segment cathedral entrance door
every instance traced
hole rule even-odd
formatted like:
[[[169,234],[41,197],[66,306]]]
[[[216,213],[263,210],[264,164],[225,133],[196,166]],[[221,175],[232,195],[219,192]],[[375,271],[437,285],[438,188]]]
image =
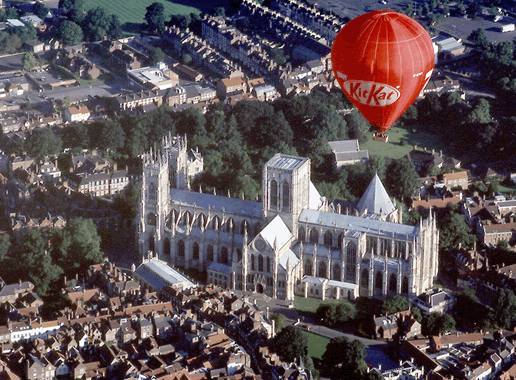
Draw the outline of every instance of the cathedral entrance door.
[[[264,292],[264,286],[261,284],[257,284],[256,287],[256,292],[260,294],[263,294]]]

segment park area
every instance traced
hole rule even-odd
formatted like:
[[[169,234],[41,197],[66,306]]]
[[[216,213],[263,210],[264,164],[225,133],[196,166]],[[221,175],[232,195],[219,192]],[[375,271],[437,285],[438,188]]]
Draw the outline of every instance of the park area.
[[[220,6],[227,6],[226,0],[218,0],[207,2],[200,2],[184,0],[178,2],[174,2],[165,0],[112,0],[108,1],[102,0],[85,0],[86,10],[98,7],[104,8],[108,14],[116,14],[120,19],[123,31],[128,34],[138,33],[140,30],[140,24],[144,22],[144,16],[146,12],[146,8],[150,6],[153,2],[158,2],[164,5],[165,9],[165,18],[168,23],[171,15],[185,15],[193,13],[208,13],[213,9]]]

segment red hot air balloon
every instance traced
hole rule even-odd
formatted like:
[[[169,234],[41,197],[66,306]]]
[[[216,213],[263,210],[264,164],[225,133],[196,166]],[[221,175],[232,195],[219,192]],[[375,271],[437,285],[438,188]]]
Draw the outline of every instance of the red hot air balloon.
[[[371,124],[382,132],[386,131],[401,114],[413,103],[430,79],[434,65],[434,49],[429,35],[421,25],[409,17],[392,11],[375,11],[357,17],[345,25],[335,38],[331,52],[332,63],[336,78],[345,94]]]

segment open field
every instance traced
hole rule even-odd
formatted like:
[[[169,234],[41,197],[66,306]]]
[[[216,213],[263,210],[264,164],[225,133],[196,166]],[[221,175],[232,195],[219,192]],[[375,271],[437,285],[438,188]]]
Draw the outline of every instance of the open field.
[[[108,1],[102,0],[85,0],[86,9],[101,7],[105,9],[108,14],[114,14],[118,15],[122,24],[124,32],[129,33],[138,33],[140,24],[144,22],[144,16],[146,12],[146,8],[156,1],[162,3],[165,8],[165,18],[168,23],[171,15],[184,15],[194,13],[198,14],[202,12],[207,13],[219,6],[227,6],[227,0],[218,0],[206,2],[198,2],[191,0],[168,1],[166,0],[112,0]]]
[[[302,331],[303,335],[307,336],[308,342],[308,355],[314,358],[321,359],[326,349],[327,344],[329,343],[330,339],[307,331]]]
[[[297,311],[303,313],[315,313],[319,305],[327,303],[341,303],[341,300],[330,299],[324,300],[309,297],[307,298],[296,296],[294,302],[294,306]]]
[[[372,133],[367,134],[367,141],[360,144],[360,148],[369,150],[369,156],[378,155],[393,159],[397,159],[402,157],[414,148],[412,147],[416,145],[420,148],[426,148],[429,150],[435,149],[436,151],[443,150],[444,154],[450,154],[452,152],[446,152],[448,147],[440,141],[438,137],[427,132],[421,130],[416,126],[404,127],[396,126],[389,129],[387,132],[389,136],[389,142],[387,143],[373,141],[372,137]],[[399,144],[403,139],[403,145]]]

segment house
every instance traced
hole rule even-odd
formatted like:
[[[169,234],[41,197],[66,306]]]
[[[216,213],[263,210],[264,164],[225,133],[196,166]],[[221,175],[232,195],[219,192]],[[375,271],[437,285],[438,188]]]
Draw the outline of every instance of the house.
[[[334,171],[340,170],[343,166],[350,165],[360,162],[366,162],[369,160],[368,151],[366,150],[360,150],[359,141],[357,140],[344,140],[342,141],[332,141],[328,143],[332,152],[333,160],[332,159],[333,167]]]
[[[88,120],[91,114],[87,106],[72,106],[65,110],[65,120],[71,123],[74,122],[83,122]]]
[[[26,378],[29,380],[54,380],[56,367],[53,365],[43,356],[40,358],[33,354],[28,354],[26,361],[25,370]]]
[[[244,93],[246,90],[246,84],[242,77],[238,77],[236,78],[228,78],[222,79],[217,82],[217,95],[223,99],[230,95],[236,95],[234,94]]]
[[[421,294],[417,299],[416,297],[413,301],[414,305],[422,310],[423,313],[427,315],[434,312],[446,313],[452,308],[455,302],[455,298],[451,295],[440,289],[431,289]]]
[[[415,165],[416,169],[420,175],[426,175],[428,169],[432,166],[439,168],[447,167],[454,168],[461,168],[461,163],[459,160],[449,157],[443,155],[442,151],[436,154],[435,150],[427,151],[427,149],[419,150],[417,146],[414,146],[411,152],[407,153],[406,157]]]

